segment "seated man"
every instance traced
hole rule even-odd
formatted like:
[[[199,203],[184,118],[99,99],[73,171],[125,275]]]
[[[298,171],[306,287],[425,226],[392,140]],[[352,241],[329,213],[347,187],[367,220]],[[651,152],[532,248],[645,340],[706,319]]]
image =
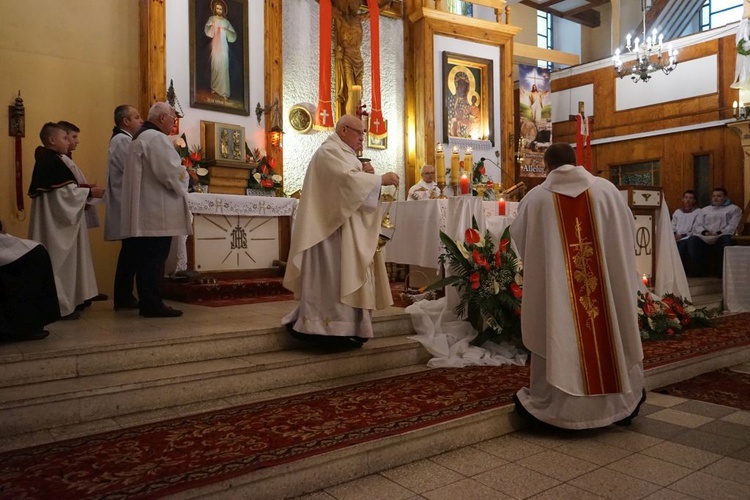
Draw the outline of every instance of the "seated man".
[[[688,239],[687,245],[689,258],[696,268],[696,277],[711,273],[721,278],[723,269],[723,247],[734,245],[733,236],[738,226],[742,216],[742,211],[738,206],[731,204],[727,197],[727,190],[722,187],[718,187],[713,190],[712,197],[712,204],[702,209],[695,222],[693,233],[696,237]]]
[[[694,190],[687,190],[683,193],[682,206],[673,212],[672,221],[672,226],[680,257],[687,276],[694,276],[698,271],[697,267],[701,263],[694,263],[690,260],[688,252],[688,241],[693,235],[693,231],[696,219],[701,213],[701,209],[696,206],[696,196]]]
[[[408,200],[437,199],[441,193],[435,181],[435,168],[431,165],[424,165],[421,170],[421,180],[409,189],[407,199]]]
[[[48,336],[49,332],[43,329],[45,325],[60,319],[60,313],[53,272],[49,255],[44,247],[37,242],[14,237],[5,233],[0,222],[0,340],[11,341],[40,340]]]

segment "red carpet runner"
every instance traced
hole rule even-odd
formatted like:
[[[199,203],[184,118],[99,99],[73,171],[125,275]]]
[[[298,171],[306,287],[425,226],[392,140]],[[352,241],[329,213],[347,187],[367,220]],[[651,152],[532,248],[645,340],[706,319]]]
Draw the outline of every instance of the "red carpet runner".
[[[750,375],[735,372],[727,368],[697,376],[691,379],[662,388],[657,391],[664,394],[707,402],[731,407],[743,410],[750,411]]]
[[[504,366],[440,369],[257,403],[195,416],[0,454],[0,498],[73,499],[134,498],[155,498],[318,454],[424,427],[478,412],[511,404],[511,395],[528,381],[528,368]],[[648,368],[715,351],[750,344],[750,313],[719,319],[717,327],[686,332],[681,339],[647,343],[644,348]]]

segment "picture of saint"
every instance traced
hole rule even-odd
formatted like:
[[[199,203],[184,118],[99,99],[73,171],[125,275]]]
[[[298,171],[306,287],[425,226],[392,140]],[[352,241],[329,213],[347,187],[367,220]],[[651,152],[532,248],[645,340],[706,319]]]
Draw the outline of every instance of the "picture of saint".
[[[221,111],[245,115],[249,115],[248,80],[248,58],[247,23],[248,0],[190,0],[191,100],[192,107]]]
[[[454,66],[448,84],[451,92],[448,97],[448,108],[449,132],[451,136],[477,139],[481,137],[481,118],[479,104],[479,94],[474,90],[475,86],[474,78],[470,70],[462,66]]]
[[[493,130],[492,105],[492,60],[452,54],[443,51],[443,123],[444,141],[449,143],[449,137],[474,140],[492,140]]]

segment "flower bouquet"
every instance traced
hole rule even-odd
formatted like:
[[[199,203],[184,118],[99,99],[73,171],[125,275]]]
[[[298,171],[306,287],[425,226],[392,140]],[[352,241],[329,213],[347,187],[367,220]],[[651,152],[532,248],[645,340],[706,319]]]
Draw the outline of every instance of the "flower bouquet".
[[[248,187],[251,189],[259,189],[280,191],[282,187],[283,177],[275,173],[276,161],[274,158],[268,159],[265,153],[257,148],[250,151],[248,147],[246,155],[247,162],[256,165],[251,174]]]
[[[198,192],[204,192],[205,190],[203,186],[208,184],[208,176],[209,172],[205,165],[204,155],[200,146],[194,145],[191,150],[187,145],[186,135],[183,133],[175,142],[175,147],[181,158],[181,162],[188,172],[190,179],[189,191]]]
[[[638,322],[642,340],[661,340],[673,338],[684,330],[693,327],[700,327],[711,326],[713,318],[718,315],[719,310],[703,308],[697,308],[689,301],[670,293],[664,295],[661,299],[655,298],[650,294],[644,294],[638,291]]]
[[[463,241],[455,241],[441,231],[439,235],[446,251],[439,258],[440,263],[446,265],[452,275],[428,286],[427,291],[440,289],[448,285],[456,286],[461,299],[454,312],[458,318],[466,318],[479,334],[471,343],[479,347],[487,341],[496,342],[505,340],[522,347],[520,321],[522,290],[522,266],[520,260],[510,246],[510,232],[508,227],[503,234],[497,250],[488,231],[483,236],[479,233],[476,220],[472,219],[472,228],[466,229]]]

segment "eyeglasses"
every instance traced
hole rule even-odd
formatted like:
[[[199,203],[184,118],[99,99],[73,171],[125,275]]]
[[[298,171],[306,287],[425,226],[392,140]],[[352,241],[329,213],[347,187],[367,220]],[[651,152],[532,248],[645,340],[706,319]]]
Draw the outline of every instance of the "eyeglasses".
[[[344,126],[350,130],[354,131],[359,137],[364,137],[365,134],[365,130],[358,130],[349,126]]]

